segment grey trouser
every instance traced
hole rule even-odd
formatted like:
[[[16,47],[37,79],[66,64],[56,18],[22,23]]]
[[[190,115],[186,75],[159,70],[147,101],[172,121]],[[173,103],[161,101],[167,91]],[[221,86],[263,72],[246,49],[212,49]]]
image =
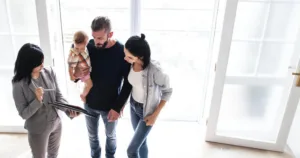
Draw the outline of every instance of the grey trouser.
[[[39,134],[33,134],[29,132],[28,135],[29,145],[30,145],[33,157],[34,158],[46,158],[46,153],[47,151],[48,158],[57,158],[60,144],[61,135],[62,127],[61,122],[59,116],[55,121],[51,122],[49,122],[46,129],[43,133]]]

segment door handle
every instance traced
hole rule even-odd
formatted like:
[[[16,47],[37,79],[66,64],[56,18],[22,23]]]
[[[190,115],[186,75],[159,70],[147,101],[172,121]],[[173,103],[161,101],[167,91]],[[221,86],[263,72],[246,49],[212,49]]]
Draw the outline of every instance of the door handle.
[[[300,73],[298,73],[294,72],[293,74],[292,72],[292,75],[297,76],[296,86],[299,87],[300,87]]]
[[[291,73],[293,74],[291,75],[300,76],[300,73]]]

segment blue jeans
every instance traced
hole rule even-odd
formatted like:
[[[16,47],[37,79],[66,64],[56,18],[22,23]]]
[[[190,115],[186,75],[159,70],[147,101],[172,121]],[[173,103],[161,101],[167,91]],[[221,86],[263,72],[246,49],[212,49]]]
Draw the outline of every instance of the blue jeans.
[[[134,135],[127,150],[127,152],[128,158],[148,158],[148,150],[147,143],[146,139],[152,127],[153,126],[146,126],[146,124],[144,120],[143,119],[143,104],[137,102],[132,98],[130,99],[131,109],[131,121],[134,131],[135,129]]]
[[[94,158],[101,158],[101,149],[99,141],[98,131],[100,115],[102,118],[105,126],[106,140],[106,158],[115,158],[116,147],[116,129],[117,121],[113,122],[108,122],[107,115],[108,117],[108,111],[101,111],[92,109],[87,106],[89,105],[85,105],[85,109],[91,113],[99,117],[95,118],[90,117],[86,116],[86,124],[88,131],[90,145],[91,151],[91,157]]]

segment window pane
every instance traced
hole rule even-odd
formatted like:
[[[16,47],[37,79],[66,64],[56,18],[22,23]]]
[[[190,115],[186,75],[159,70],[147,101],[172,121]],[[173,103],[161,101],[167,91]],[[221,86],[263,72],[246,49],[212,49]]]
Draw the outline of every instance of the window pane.
[[[197,115],[192,112],[198,111],[202,104],[201,99],[193,100],[195,99],[187,99],[190,98],[199,98],[202,96],[202,92],[206,62],[207,57],[208,53],[207,52],[209,40],[208,41],[209,33],[182,32],[168,31],[157,31],[159,32],[148,31],[146,34],[146,39],[149,43],[151,48],[152,55],[152,59],[158,60],[164,69],[165,73],[166,71],[170,77],[171,82],[174,89],[172,97],[170,101],[170,106],[166,106],[165,112],[161,114],[160,118],[168,119],[191,120],[197,120],[200,116],[200,114]],[[190,111],[193,113],[182,113],[182,111]],[[188,40],[177,40],[179,39],[190,39]],[[162,39],[164,40],[157,40]]]
[[[13,36],[14,41],[15,43],[16,53],[15,53],[17,57],[17,54],[20,48],[26,43],[32,43],[38,45],[40,45],[39,36],[25,36],[21,35],[23,36]]]
[[[194,59],[195,57],[199,60],[204,61],[207,59],[200,58],[207,55],[208,48],[209,42],[209,32],[190,32],[168,31],[147,31],[145,35],[147,40],[150,44],[151,47],[152,57],[159,60],[167,60],[172,59],[174,60],[173,65],[179,64],[183,66],[187,63],[191,64],[190,60]],[[196,65],[197,64],[204,64],[198,62],[194,61]],[[189,39],[187,40],[178,40],[180,39]],[[162,38],[164,40],[158,40]]]
[[[110,1],[104,0],[69,0],[60,0],[61,5],[67,6],[73,8],[129,8],[130,4],[130,1],[128,0],[108,0]],[[101,15],[102,14],[97,14],[93,16]]]
[[[23,44],[29,42],[34,43],[39,45],[39,40],[37,19],[36,12],[35,4],[35,0],[28,0],[24,1],[14,0],[5,0],[8,4],[6,5],[4,0],[0,0],[0,21],[4,23],[0,23],[0,32],[8,33],[8,35],[0,35],[0,42],[2,47],[0,52],[0,56],[4,58],[0,64],[0,86],[2,87],[0,91],[1,95],[0,98],[2,102],[3,107],[0,113],[0,126],[24,126],[24,122],[18,114],[17,110],[14,103],[12,95],[12,87],[11,82],[13,74],[13,70],[17,54],[19,50]],[[8,19],[11,19],[12,25],[13,26],[9,26]],[[14,30],[10,35],[10,29]],[[10,14],[5,14],[8,10]],[[7,17],[10,15],[12,17]],[[9,121],[6,119],[9,118]]]
[[[213,9],[214,5],[214,1],[212,0],[184,0],[186,1],[180,0],[172,0],[172,2],[169,1],[171,0],[143,0],[142,3],[144,7],[142,8],[146,9],[150,8],[159,9],[157,8],[171,9],[208,9]]]
[[[193,31],[203,31],[201,30],[209,31],[211,27],[212,19],[212,11],[190,10],[174,10],[152,9],[144,9],[142,12],[142,19],[141,17],[143,31],[144,30],[178,30],[182,31],[186,30]]]
[[[128,39],[130,37],[129,32],[128,30],[122,31],[120,30],[118,31],[119,30],[115,31],[113,37],[115,38],[122,43],[125,44],[125,43]]]
[[[294,33],[299,31],[300,23],[300,4],[296,4],[290,3],[292,4],[286,3],[275,3],[271,5],[271,9],[265,37],[271,39],[285,40],[289,40],[293,41],[296,40],[298,34]]]
[[[19,115],[14,103],[12,93],[12,85],[10,84],[12,79],[13,73],[13,69],[7,69],[5,70],[1,69],[0,72],[1,76],[0,79],[1,93],[0,97],[1,101],[1,107],[0,122],[0,126],[23,126],[24,122],[20,116]]]
[[[246,75],[253,74],[255,71],[256,61],[258,57],[258,48],[259,44],[257,43],[236,42],[232,42],[231,47],[228,65],[227,72],[227,76]]]
[[[263,140],[274,141],[276,140],[283,112],[282,108],[285,104],[281,103],[283,94],[284,88],[280,86],[267,87],[257,86],[231,85],[225,85],[222,100],[220,113],[218,121],[217,130],[218,134],[223,135],[234,137],[239,137],[258,140]]]
[[[243,39],[260,38],[262,37],[264,23],[267,12],[267,3],[249,2],[239,2],[236,17],[233,35],[233,38]]]
[[[203,102],[203,90],[208,58],[210,37],[211,31],[212,29],[214,1],[206,0],[192,0],[184,1],[180,0],[170,1],[164,0],[160,1],[156,0],[143,0],[142,6],[141,25],[141,31],[146,34],[146,38],[150,45],[152,54],[152,59],[159,61],[164,69],[169,75],[174,91],[170,102],[170,106],[166,106],[165,112],[161,114],[160,118],[167,119],[192,120],[194,121],[200,118],[204,103]],[[184,113],[181,111],[189,111],[192,113]],[[195,100],[187,98],[200,98]]]
[[[116,9],[118,8],[112,9],[103,9],[93,8],[95,9],[88,10],[87,14],[89,18],[90,16],[91,18],[91,19],[88,24],[90,25],[94,17],[93,15],[97,15],[108,16],[110,19],[112,23],[112,29],[115,30],[129,31],[130,23],[129,10],[128,8],[122,9]]]
[[[224,18],[226,3],[227,0],[219,0],[219,6],[217,15],[216,24],[214,24],[216,28],[214,37],[213,46],[213,51],[216,55],[217,54],[219,53],[219,49],[221,38],[221,33],[222,33],[221,31],[223,26]]]
[[[9,9],[11,17],[12,23],[12,28],[14,33],[25,33],[38,34],[38,29],[37,16],[36,11],[35,0],[11,0],[7,1],[9,4]]]
[[[0,40],[1,46],[2,47],[0,53],[1,57],[5,57],[5,60],[2,60],[0,63],[0,67],[3,66],[13,66],[14,60],[15,59],[13,47],[12,42],[11,36],[0,36]]]
[[[1,21],[0,29],[0,33],[7,33],[11,30],[9,30],[8,17],[6,7],[6,3],[5,1],[7,0],[0,0],[0,23]]]
[[[219,0],[219,6],[217,15],[216,28],[217,31],[221,31],[221,30],[223,26],[225,12],[226,2],[228,0]]]
[[[80,30],[84,30],[88,34],[90,38],[92,38],[91,33],[91,28],[90,28],[92,20],[97,16],[107,16],[110,18],[112,25],[112,30],[114,33],[114,38],[124,43],[128,39],[129,35],[130,19],[129,7],[130,1],[128,0],[114,0],[110,1],[98,0],[90,0],[84,1],[74,0],[76,1],[70,0],[60,0],[61,8],[62,22],[64,41],[65,48],[68,49],[72,42],[73,35],[76,31]],[[76,19],[80,18],[80,20]]]
[[[269,43],[264,43],[263,47],[262,48],[262,53],[260,59],[258,71],[259,76],[260,75],[268,75],[285,76],[288,71],[288,67],[290,64],[291,58],[294,51],[294,45],[292,44],[287,44]]]
[[[72,35],[77,31],[79,30],[83,30],[87,32],[91,39],[91,23],[94,18],[98,15],[104,16],[108,16],[110,18],[112,25],[112,31],[116,32],[125,31],[129,33],[129,16],[128,9],[99,9],[95,8],[88,10],[87,10],[83,8],[74,9],[76,8],[71,8],[68,6],[62,6],[64,7],[62,11],[63,26],[64,34],[68,33]],[[86,17],[81,20],[77,22],[76,18],[78,17]]]

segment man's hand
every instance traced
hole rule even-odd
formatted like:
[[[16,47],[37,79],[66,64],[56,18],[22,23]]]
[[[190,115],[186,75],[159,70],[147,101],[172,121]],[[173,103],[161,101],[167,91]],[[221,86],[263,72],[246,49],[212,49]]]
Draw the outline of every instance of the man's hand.
[[[144,121],[146,122],[146,126],[153,126],[156,120],[158,115],[154,113],[153,114],[146,117],[145,117]]]
[[[119,118],[120,114],[114,110],[112,108],[109,112],[107,117],[109,118],[107,118],[109,122],[113,122],[117,120]]]

